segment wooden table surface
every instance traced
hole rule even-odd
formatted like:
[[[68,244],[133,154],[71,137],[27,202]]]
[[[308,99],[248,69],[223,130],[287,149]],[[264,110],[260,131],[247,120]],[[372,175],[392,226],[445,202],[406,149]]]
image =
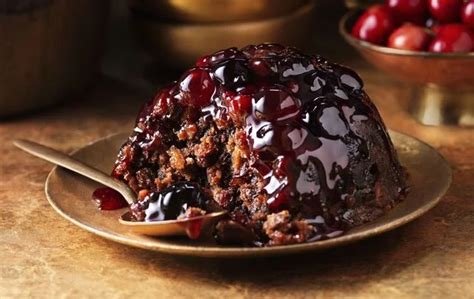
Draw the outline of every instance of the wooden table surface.
[[[367,91],[379,109],[388,127],[416,137],[435,147],[449,162],[453,169],[453,182],[447,194],[437,206],[421,218],[394,231],[355,244],[318,253],[276,258],[246,259],[235,260],[176,257],[125,246],[104,239],[82,230],[56,214],[46,201],[44,193],[44,183],[52,165],[28,155],[13,147],[11,142],[12,138],[29,138],[67,152],[74,150],[94,140],[119,131],[130,130],[136,114],[147,95],[116,81],[106,78],[84,96],[69,99],[67,103],[42,111],[0,122],[0,264],[0,298],[23,298],[30,297],[53,298],[61,297],[144,298],[280,298],[350,297],[369,298],[411,297],[428,298],[474,298],[474,129],[420,126],[404,111],[410,90],[356,59],[347,59],[347,64],[355,66],[365,82]]]

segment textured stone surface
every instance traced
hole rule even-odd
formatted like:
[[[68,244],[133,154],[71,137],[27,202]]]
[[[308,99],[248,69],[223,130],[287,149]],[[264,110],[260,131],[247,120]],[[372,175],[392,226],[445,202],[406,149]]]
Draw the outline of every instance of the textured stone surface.
[[[82,146],[89,142],[117,131],[129,129],[144,96],[107,80],[87,96],[51,110],[0,122],[0,195],[1,199],[0,224],[0,297],[104,297],[108,298],[147,297],[195,297],[206,294],[206,298],[248,298],[256,296],[267,298],[284,297],[292,298],[337,297],[384,298],[397,297],[447,297],[457,298],[474,296],[474,200],[474,138],[472,130],[465,129],[424,127],[409,118],[401,109],[401,104],[408,96],[407,89],[372,70],[360,69],[369,94],[379,107],[388,127],[418,137],[438,149],[447,159],[454,169],[452,186],[440,204],[420,219],[384,235],[348,246],[313,254],[266,259],[228,260],[174,257],[128,247],[108,241],[80,229],[56,214],[46,201],[43,189],[45,178],[53,166],[13,148],[11,138],[29,138],[67,152]]]

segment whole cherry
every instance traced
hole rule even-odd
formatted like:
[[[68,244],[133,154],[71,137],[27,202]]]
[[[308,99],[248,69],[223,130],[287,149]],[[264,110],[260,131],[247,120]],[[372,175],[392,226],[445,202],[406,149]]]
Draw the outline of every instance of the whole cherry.
[[[409,22],[417,24],[422,25],[424,21],[427,14],[427,5],[426,0],[386,0],[386,4],[392,13],[395,19],[398,23]]]
[[[407,50],[418,51],[422,51],[427,50],[428,47],[432,38],[429,32],[426,28],[410,24],[405,24],[394,31],[390,36],[388,42],[388,47]]]
[[[438,32],[428,48],[432,52],[446,53],[447,52],[468,52],[472,50],[474,46],[473,36],[468,27],[462,24],[447,24],[439,27]]]
[[[372,5],[366,12],[360,16],[355,24],[352,29],[351,34],[356,38],[369,42],[377,44],[384,44],[391,31],[395,28],[395,22],[391,13],[389,9],[384,5]]]
[[[474,30],[474,0],[470,0],[464,4],[461,10],[461,16],[462,22],[473,30]]]
[[[428,0],[428,7],[431,15],[437,20],[444,23],[456,22],[460,17],[460,11],[464,0]]]
[[[191,70],[184,74],[180,81],[179,86],[181,92],[182,100],[186,103],[193,106],[198,107],[204,107],[209,105],[211,97],[215,90],[215,86],[209,74],[206,70],[196,68]]]

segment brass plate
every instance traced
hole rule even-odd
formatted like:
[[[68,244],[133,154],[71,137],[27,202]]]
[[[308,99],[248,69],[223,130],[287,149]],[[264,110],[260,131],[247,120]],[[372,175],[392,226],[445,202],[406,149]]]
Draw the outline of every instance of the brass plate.
[[[71,222],[86,230],[103,237],[123,244],[166,253],[182,255],[212,257],[237,257],[264,256],[289,254],[326,249],[350,243],[383,233],[396,228],[417,218],[436,205],[447,190],[451,181],[451,170],[444,158],[428,145],[412,137],[392,131],[390,134],[398,152],[401,163],[406,167],[409,173],[409,179],[410,191],[406,199],[385,215],[375,221],[358,227],[337,238],[310,243],[262,248],[224,247],[206,243],[202,241],[193,241],[183,238],[156,238],[132,233],[127,227],[119,224],[118,219],[126,210],[106,211],[99,211],[94,202],[90,199],[93,190],[100,185],[64,169],[56,167],[50,173],[46,181],[45,191],[49,202],[58,213]],[[127,137],[127,133],[121,133],[94,142],[75,152],[73,156],[106,172],[110,171],[119,148]]]

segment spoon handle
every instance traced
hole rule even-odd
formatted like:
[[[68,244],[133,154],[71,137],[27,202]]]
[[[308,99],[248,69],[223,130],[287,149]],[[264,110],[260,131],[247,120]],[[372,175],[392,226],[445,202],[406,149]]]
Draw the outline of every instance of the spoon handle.
[[[30,154],[65,168],[89,178],[106,186],[116,190],[123,195],[127,202],[132,205],[136,200],[136,196],[130,188],[122,182],[119,181],[111,177],[103,172],[81,162],[63,153],[46,146],[28,140],[20,139],[13,140],[14,145]]]

